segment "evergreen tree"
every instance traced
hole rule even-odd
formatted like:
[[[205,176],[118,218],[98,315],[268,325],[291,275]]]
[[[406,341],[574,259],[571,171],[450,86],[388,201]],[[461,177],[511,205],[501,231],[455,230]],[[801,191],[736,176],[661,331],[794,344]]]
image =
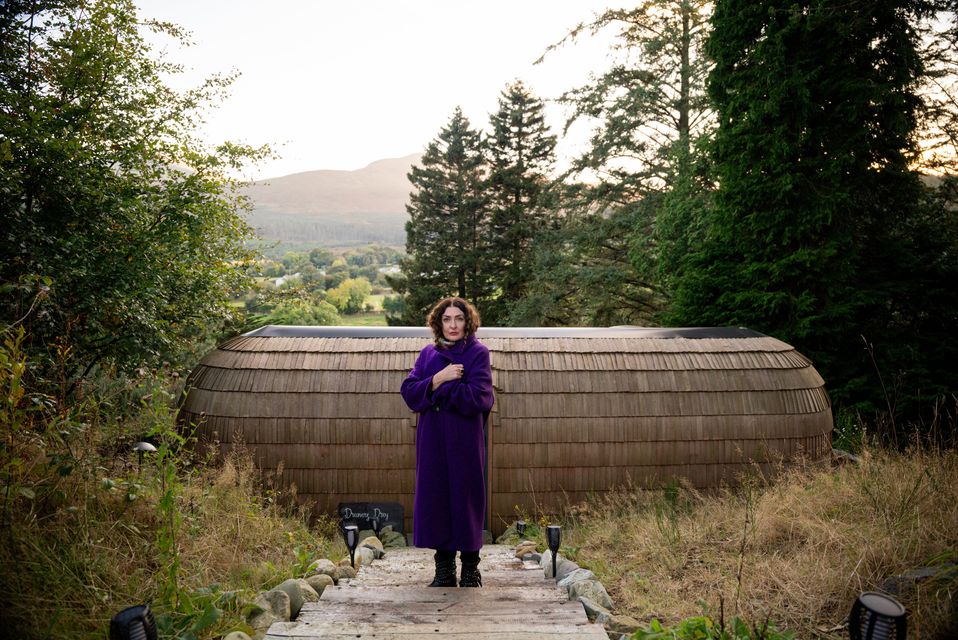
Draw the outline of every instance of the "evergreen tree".
[[[616,28],[619,35],[611,53],[616,64],[584,86],[566,92],[560,99],[574,108],[565,130],[581,120],[593,126],[590,147],[573,162],[569,175],[586,178],[576,191],[576,198],[562,201],[566,209],[576,209],[588,220],[595,212],[606,216],[615,211],[617,222],[609,225],[593,219],[595,229],[620,236],[606,236],[594,246],[601,253],[609,244],[627,247],[632,273],[627,275],[628,263],[617,264],[615,271],[623,280],[638,283],[629,293],[640,297],[629,306],[638,311],[631,321],[650,322],[650,304],[661,309],[681,271],[688,248],[698,238],[713,184],[702,148],[714,126],[714,116],[706,95],[705,81],[711,64],[703,50],[712,10],[712,2],[683,0],[649,0],[634,8],[610,10],[573,29],[565,40],[573,40],[583,34]],[[579,255],[581,260],[603,262],[602,256]],[[578,222],[564,226],[575,236]],[[631,228],[620,223],[626,220],[634,222]],[[586,246],[569,238],[578,247]]]
[[[482,311],[490,296],[489,277],[482,266],[488,245],[488,230],[484,189],[485,163],[481,148],[480,134],[471,128],[468,120],[458,106],[448,123],[427,147],[421,159],[421,166],[414,166],[408,176],[414,188],[407,209],[411,219],[406,223],[406,250],[408,255],[400,264],[403,277],[388,280],[397,292],[406,294],[402,317],[387,317],[391,324],[421,325],[430,306],[444,296],[457,295],[470,300]]]
[[[815,360],[839,402],[880,401],[874,363],[890,377],[926,367],[913,358],[928,338],[942,339],[944,328],[955,322],[954,296],[941,287],[954,273],[955,255],[934,235],[939,213],[924,207],[924,192],[916,174],[908,169],[918,102],[914,90],[921,68],[910,20],[925,11],[925,4],[867,0],[770,2],[726,0],[717,4],[708,49],[716,64],[708,87],[720,120],[713,148],[719,187],[706,241],[692,258],[676,299],[674,324],[745,325],[794,343]],[[892,353],[905,343],[916,353],[896,359]],[[925,305],[944,313],[929,319],[920,309]],[[953,384],[953,374],[938,377],[937,384]],[[873,347],[874,362],[863,347],[862,337]],[[923,261],[918,251],[932,252]]]
[[[487,190],[490,208],[490,250],[487,255],[488,272],[500,294],[488,303],[483,313],[483,320],[488,324],[501,323],[508,315],[510,309],[528,293],[528,285],[532,277],[531,257],[534,242],[543,231],[556,206],[554,191],[550,190],[551,174],[554,169],[556,137],[550,134],[544,118],[544,105],[520,81],[506,87],[500,96],[498,110],[490,116],[491,133],[486,141],[490,171]]]
[[[687,172],[695,150],[695,141],[711,129],[712,113],[706,94],[705,81],[711,64],[703,51],[713,3],[699,0],[647,0],[635,8],[608,10],[591,22],[578,25],[555,48],[588,32],[594,34],[609,28],[618,28],[618,40],[613,50],[617,60],[612,67],[586,85],[566,92],[559,100],[573,106],[573,113],[566,125],[567,130],[575,121],[588,120],[593,126],[590,148],[573,163],[571,174],[593,174],[601,178],[594,188],[581,192],[589,204],[598,203],[605,207],[630,204],[650,193],[657,193],[672,186],[678,176]]]

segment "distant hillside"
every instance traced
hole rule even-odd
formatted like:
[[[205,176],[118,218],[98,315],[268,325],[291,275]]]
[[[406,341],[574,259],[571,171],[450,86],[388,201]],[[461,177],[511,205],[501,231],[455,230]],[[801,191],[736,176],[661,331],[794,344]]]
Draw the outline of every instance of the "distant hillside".
[[[406,176],[412,164],[419,161],[419,153],[401,158],[380,160],[356,171],[322,170],[299,173],[256,182],[244,191],[255,204],[249,221],[265,240],[313,242],[321,246],[342,246],[366,244],[370,242],[401,245],[405,242],[404,224],[408,218],[405,207],[411,187]]]

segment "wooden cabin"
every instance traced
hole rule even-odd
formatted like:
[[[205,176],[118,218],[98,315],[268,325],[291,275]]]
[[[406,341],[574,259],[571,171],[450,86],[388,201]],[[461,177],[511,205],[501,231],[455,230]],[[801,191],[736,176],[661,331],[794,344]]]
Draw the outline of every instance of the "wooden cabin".
[[[829,456],[833,416],[822,379],[805,356],[780,340],[743,328],[664,329],[616,327],[612,328],[482,328],[477,335],[490,350],[496,401],[487,431],[489,524],[496,534],[515,518],[517,504],[528,513],[550,509],[628,483],[643,487],[683,478],[702,488],[732,482],[747,469],[768,469],[797,456],[818,460]],[[285,481],[296,485],[299,498],[333,514],[340,502],[391,501],[404,505],[406,531],[411,530],[415,459],[415,418],[398,393],[421,348],[432,339],[427,328],[302,327],[268,326],[230,340],[203,358],[191,375],[180,421],[197,425],[200,438],[226,449],[239,440],[252,450],[260,467],[274,469],[282,464]]]

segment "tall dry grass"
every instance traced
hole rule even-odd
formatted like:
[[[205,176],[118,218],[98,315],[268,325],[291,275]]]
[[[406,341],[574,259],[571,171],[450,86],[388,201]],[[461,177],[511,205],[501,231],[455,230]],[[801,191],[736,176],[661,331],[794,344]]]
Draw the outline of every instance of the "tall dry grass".
[[[773,481],[758,476],[746,477],[738,488],[705,494],[683,485],[660,490],[623,490],[568,509],[566,544],[579,563],[594,570],[612,594],[619,610],[645,620],[675,621],[701,613],[703,604],[717,615],[721,606],[728,618],[735,613],[758,623],[770,618],[778,627],[795,630],[799,638],[847,638],[844,623],[853,601],[862,590],[876,590],[890,577],[924,567],[945,567],[958,561],[958,454],[953,450],[913,450],[903,453],[873,448],[864,452],[859,466],[790,468]],[[940,577],[919,582],[897,596],[909,610],[910,638],[958,638],[958,570]]]
[[[244,606],[256,592],[304,571],[308,562],[320,556],[342,557],[344,551],[331,522],[310,523],[280,479],[255,469],[251,454],[238,448],[221,461],[198,456],[174,425],[176,379],[161,371],[143,372],[139,380],[103,379],[69,403],[30,386],[26,360],[12,340],[0,344],[0,500],[0,636],[26,639],[101,639],[107,636],[110,617],[127,606],[149,602],[167,628],[167,637],[215,638],[244,625]],[[129,445],[151,433],[161,450],[146,457],[141,468]]]

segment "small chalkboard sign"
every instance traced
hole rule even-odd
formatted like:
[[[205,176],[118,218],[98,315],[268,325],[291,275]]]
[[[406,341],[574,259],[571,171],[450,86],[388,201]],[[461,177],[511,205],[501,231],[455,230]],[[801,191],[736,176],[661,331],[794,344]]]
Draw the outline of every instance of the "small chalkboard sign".
[[[375,524],[380,529],[386,526],[391,526],[393,531],[403,533],[404,510],[400,504],[395,502],[347,502],[338,504],[338,513],[344,524],[356,524],[360,530],[373,529]]]

